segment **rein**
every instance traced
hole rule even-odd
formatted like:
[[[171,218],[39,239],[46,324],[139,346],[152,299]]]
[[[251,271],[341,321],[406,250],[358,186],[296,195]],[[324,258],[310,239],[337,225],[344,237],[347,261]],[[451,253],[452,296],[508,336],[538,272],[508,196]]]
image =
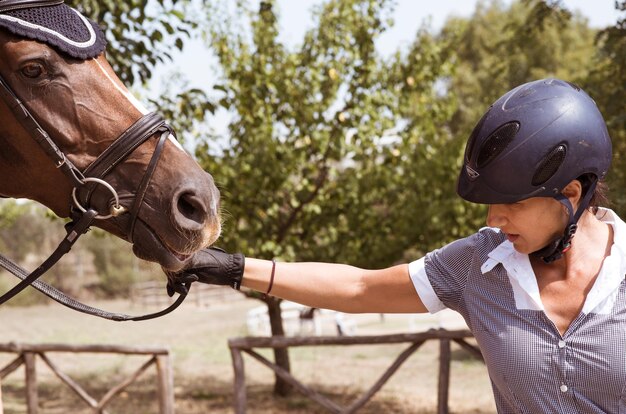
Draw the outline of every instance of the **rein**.
[[[149,113],[143,116],[125,131],[82,172],[64,154],[0,75],[0,96],[8,105],[16,118],[45,152],[59,170],[65,174],[73,188],[71,214],[72,221],[66,224],[67,234],[51,255],[36,269],[29,273],[6,257],[0,254],[0,266],[22,280],[18,284],[0,297],[0,306],[30,285],[59,303],[77,311],[116,321],[136,321],[150,319],[165,315],[179,306],[188,293],[181,293],[177,300],[168,307],[158,312],[140,316],[134,316],[109,312],[83,304],[44,282],[37,279],[58,262],[71,248],[81,235],[85,233],[95,220],[104,220],[127,213],[131,215],[127,240],[132,242],[135,225],[146,192],[161,155],[166,139],[174,132],[157,113]],[[120,205],[117,192],[103,178],[143,143],[156,134],[161,134],[138,189],[130,211]],[[63,0],[0,0],[0,13],[10,10],[47,6],[61,4]],[[114,201],[107,212],[99,212],[88,206],[92,195],[98,186],[102,186],[112,194]],[[188,291],[191,283],[186,286]]]

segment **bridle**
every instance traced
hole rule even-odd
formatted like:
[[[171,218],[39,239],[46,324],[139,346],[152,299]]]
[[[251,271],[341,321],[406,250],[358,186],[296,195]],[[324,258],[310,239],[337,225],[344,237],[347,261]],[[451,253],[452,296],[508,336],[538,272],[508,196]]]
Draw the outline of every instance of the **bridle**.
[[[62,173],[66,176],[72,187],[71,214],[72,221],[66,224],[67,234],[52,254],[36,269],[30,273],[0,254],[0,265],[20,279],[19,283],[0,297],[0,305],[12,298],[31,284],[35,288],[54,300],[77,311],[117,321],[152,319],[170,312],[180,305],[187,295],[183,291],[173,304],[160,312],[139,316],[133,316],[105,311],[85,305],[67,296],[58,290],[37,279],[47,271],[67,253],[82,234],[86,232],[95,220],[105,220],[125,214],[130,214],[127,238],[132,243],[135,226],[146,192],[159,160],[166,141],[170,135],[175,135],[171,127],[156,113],[145,114],[125,131],[82,172],[74,165],[40,125],[35,118],[0,74],[0,96],[10,108],[17,119]],[[160,134],[152,156],[137,190],[133,204],[129,210],[120,205],[117,191],[103,178],[122,162],[142,144],[156,134]],[[12,10],[63,4],[63,0],[0,0],[0,13]],[[90,207],[91,196],[100,185],[112,194],[109,211],[103,212]],[[191,284],[187,284],[187,292]]]

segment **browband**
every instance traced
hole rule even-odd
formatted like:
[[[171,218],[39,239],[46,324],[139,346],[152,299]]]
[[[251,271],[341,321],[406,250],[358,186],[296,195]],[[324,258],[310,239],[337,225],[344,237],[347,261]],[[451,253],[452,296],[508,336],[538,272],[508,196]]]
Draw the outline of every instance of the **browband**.
[[[50,6],[58,5],[64,3],[64,0],[0,0],[0,13],[4,13],[4,12],[22,9]]]

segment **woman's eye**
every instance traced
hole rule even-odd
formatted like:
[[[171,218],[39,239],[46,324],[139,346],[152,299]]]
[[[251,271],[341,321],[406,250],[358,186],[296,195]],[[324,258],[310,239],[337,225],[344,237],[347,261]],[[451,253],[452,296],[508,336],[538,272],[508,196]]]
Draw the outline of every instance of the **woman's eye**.
[[[33,79],[40,78],[38,77],[42,76],[45,72],[44,66],[39,63],[30,63],[22,67],[21,71],[24,76]]]

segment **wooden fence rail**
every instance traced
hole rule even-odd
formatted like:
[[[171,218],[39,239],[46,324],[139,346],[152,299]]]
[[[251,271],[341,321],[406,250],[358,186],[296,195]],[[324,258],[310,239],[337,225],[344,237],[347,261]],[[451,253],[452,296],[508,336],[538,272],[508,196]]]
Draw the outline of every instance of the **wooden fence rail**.
[[[186,305],[194,304],[196,306],[202,308],[206,308],[217,303],[231,303],[234,301],[242,301],[246,299],[244,295],[234,290],[224,289],[220,286],[196,283],[190,290],[185,302]],[[147,281],[133,284],[130,290],[131,302],[134,305],[139,305],[145,307],[162,307],[167,306],[174,302],[177,297],[170,297],[164,294],[165,290],[165,284],[161,281]]]
[[[38,404],[36,358],[39,357],[52,371],[59,378],[89,406],[94,409],[93,413],[106,413],[105,408],[115,397],[136,380],[152,365],[156,365],[159,409],[161,414],[174,414],[173,374],[168,349],[156,347],[137,347],[106,345],[78,345],[56,344],[27,344],[8,343],[0,345],[0,352],[18,354],[15,358],[0,370],[0,381],[23,365],[25,366],[26,401],[28,414],[38,414]],[[99,401],[90,395],[70,377],[56,366],[49,357],[48,353],[100,353],[134,355],[140,356],[145,355],[149,356],[148,360],[130,376],[109,390]],[[3,404],[0,400],[0,408]]]
[[[246,410],[246,392],[243,353],[246,353],[271,369],[280,377],[286,381],[303,394],[327,409],[330,413],[343,414],[354,413],[363,406],[374,396],[405,361],[427,341],[432,340],[440,341],[439,375],[438,384],[438,414],[448,414],[448,391],[449,387],[451,354],[450,349],[451,342],[455,342],[472,355],[483,362],[483,358],[479,349],[465,340],[472,337],[470,330],[459,330],[451,331],[440,329],[419,333],[383,335],[379,336],[337,336],[293,337],[253,337],[231,338],[229,342],[234,371],[234,406],[236,414],[244,414]],[[256,352],[253,348],[283,348],[305,346],[362,345],[397,344],[410,342],[410,346],[401,353],[392,364],[365,394],[346,407],[341,406],[303,384],[286,371]]]

